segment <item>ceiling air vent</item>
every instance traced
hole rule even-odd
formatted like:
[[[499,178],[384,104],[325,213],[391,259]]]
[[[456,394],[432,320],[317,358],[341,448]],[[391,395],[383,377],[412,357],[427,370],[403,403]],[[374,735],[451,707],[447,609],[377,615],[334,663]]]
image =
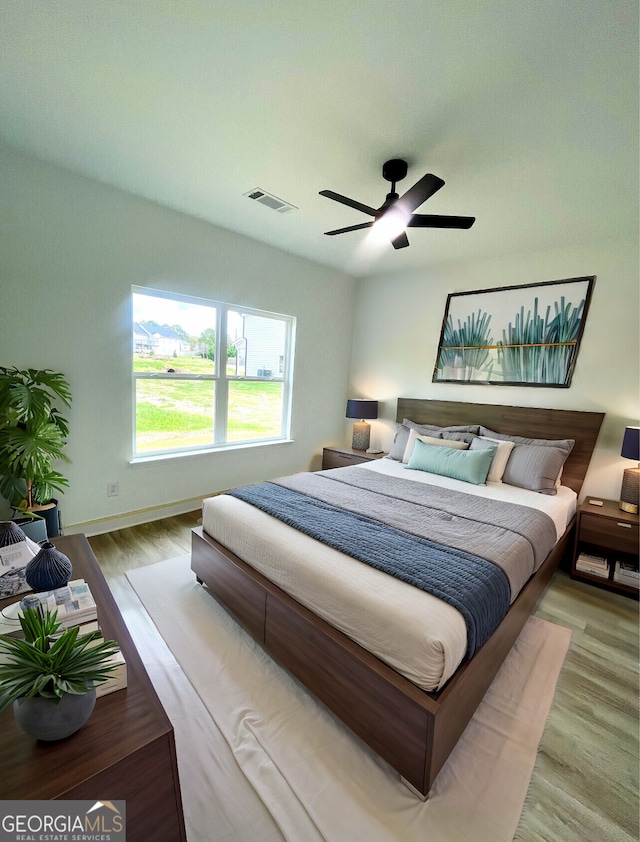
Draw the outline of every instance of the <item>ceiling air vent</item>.
[[[259,188],[255,188],[244,195],[280,213],[285,213],[293,209],[297,209],[296,206],[286,202],[267,192]]]

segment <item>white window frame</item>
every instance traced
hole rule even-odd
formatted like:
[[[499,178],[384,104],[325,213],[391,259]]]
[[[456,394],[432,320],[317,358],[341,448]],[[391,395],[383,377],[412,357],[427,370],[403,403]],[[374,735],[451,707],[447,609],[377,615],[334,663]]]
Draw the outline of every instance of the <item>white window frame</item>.
[[[135,294],[215,308],[215,350],[214,373],[206,375],[202,374],[151,372],[137,372],[133,370],[133,337],[131,348],[132,372],[132,463],[172,457],[197,454],[226,449],[234,449],[290,441],[291,409],[296,318],[292,316],[265,311],[240,305],[136,286],[132,286],[132,299]],[[205,445],[137,452],[136,447],[136,407],[137,384],[138,380],[178,380],[211,381],[215,383],[214,396],[214,410],[212,415],[213,433],[213,442]],[[229,311],[275,319],[285,324],[284,368],[282,373],[268,378],[255,376],[240,376],[227,374],[226,368],[227,350],[227,316]],[[265,382],[265,380],[282,383],[282,406],[280,430],[278,435],[260,438],[230,441],[226,440],[229,382]]]

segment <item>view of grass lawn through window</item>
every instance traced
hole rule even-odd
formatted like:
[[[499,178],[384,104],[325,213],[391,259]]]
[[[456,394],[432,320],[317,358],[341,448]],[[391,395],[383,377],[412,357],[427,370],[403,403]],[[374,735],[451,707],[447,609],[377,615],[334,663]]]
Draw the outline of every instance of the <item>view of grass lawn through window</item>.
[[[134,292],[134,350],[133,359],[135,414],[135,453],[143,455],[181,450],[200,449],[217,445],[283,438],[283,420],[290,391],[285,373],[290,370],[288,354],[291,319],[253,311],[246,314],[236,308],[228,311],[226,337],[219,337],[221,304],[206,307],[199,303],[191,306],[199,310],[193,315],[208,315],[208,325],[202,329],[202,319],[189,319],[189,305],[181,300],[183,324],[176,324],[175,303],[165,297],[157,298],[147,293]],[[172,302],[174,307],[166,313],[172,321],[161,322],[157,316]],[[223,417],[226,421],[226,429],[216,435],[215,423]],[[216,353],[224,357],[224,368],[216,369]],[[225,412],[216,407],[216,400],[226,399]]]

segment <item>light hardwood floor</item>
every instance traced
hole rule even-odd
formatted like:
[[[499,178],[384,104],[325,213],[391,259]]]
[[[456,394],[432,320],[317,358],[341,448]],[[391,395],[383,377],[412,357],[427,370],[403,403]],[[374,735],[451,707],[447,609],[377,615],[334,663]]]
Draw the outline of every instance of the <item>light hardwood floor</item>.
[[[639,804],[638,661],[639,655],[638,602],[570,579],[564,572],[557,573],[537,608],[536,615],[572,630],[572,642],[562,670],[551,711],[540,746],[531,784],[515,840],[526,842],[639,842]],[[143,623],[148,633],[157,634],[152,623],[139,616],[142,608],[125,575],[127,570],[190,552],[190,529],[198,523],[199,512],[188,514],[88,538],[127,621]]]

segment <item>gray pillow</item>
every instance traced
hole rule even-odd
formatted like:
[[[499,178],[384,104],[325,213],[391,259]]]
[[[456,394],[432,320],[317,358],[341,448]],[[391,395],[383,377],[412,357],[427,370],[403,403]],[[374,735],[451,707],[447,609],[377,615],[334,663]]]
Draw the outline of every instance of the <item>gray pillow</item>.
[[[409,435],[409,428],[402,424],[396,424],[396,431],[393,444],[387,457],[396,461],[402,461]]]
[[[436,425],[418,424],[408,419],[403,419],[402,424],[396,424],[396,431],[393,444],[387,457],[397,461],[402,461],[408,440],[410,429],[415,429],[417,433],[435,438],[445,438],[470,443],[479,429],[479,425],[470,425],[441,427]]]
[[[469,433],[478,434],[479,430],[479,425],[458,425],[442,427],[443,426],[424,424],[418,424],[408,419],[403,419],[403,425],[416,429],[417,432],[427,435],[433,435],[433,431],[447,432],[446,438],[451,438],[450,433]]]
[[[576,441],[571,439],[557,440],[536,439],[499,433],[480,426],[481,435],[497,439],[514,442],[514,446],[506,466],[502,479],[504,483],[550,495],[557,495],[556,482],[562,468]]]
[[[509,458],[514,447],[514,443],[510,441],[500,440],[475,436],[469,447],[470,450],[486,449],[490,447],[495,447],[496,451],[489,470],[487,478],[487,482],[502,482],[503,475]]]
[[[500,433],[493,431],[481,426],[479,435],[504,440],[512,441],[516,444],[521,445],[529,445],[555,447],[566,450],[567,456],[571,451],[576,441],[571,439],[555,440],[551,440],[530,438]]]
[[[438,437],[470,444],[476,436],[473,432],[462,432],[452,431],[451,428],[442,428]]]
[[[509,457],[502,479],[503,483],[512,485],[549,495],[556,495],[556,480],[570,452],[560,447],[523,444],[516,444]]]

